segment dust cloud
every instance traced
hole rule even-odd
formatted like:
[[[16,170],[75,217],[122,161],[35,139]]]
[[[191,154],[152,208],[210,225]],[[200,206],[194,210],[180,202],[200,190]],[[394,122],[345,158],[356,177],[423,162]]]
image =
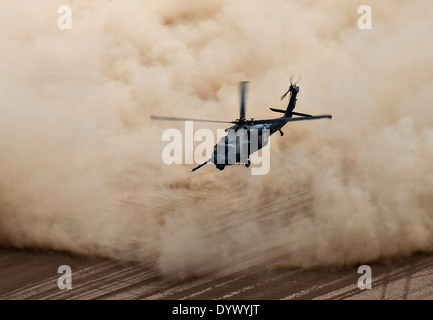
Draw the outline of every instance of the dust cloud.
[[[431,39],[433,2],[429,1],[372,3],[373,29],[361,30],[357,27],[359,2],[258,0],[250,1],[131,1],[9,1],[0,3],[0,109],[0,243],[4,246],[51,249],[153,263],[166,276],[179,277],[196,276],[233,267],[253,265],[261,257],[278,259],[296,267],[346,265],[431,250],[433,243],[433,44]],[[248,168],[232,166],[221,172],[209,165],[191,174],[192,165],[165,165],[162,161],[162,132],[168,128],[182,128],[182,124],[150,121],[150,114],[232,120],[239,115],[238,81],[250,80],[246,117],[269,118],[276,116],[267,107],[286,108],[279,98],[288,88],[290,75],[302,76],[297,111],[316,114],[333,113],[334,119],[286,125],[284,138],[274,134],[271,140],[271,170],[266,176],[252,176]],[[72,7],[72,30],[59,30],[57,7],[66,3]],[[212,130],[225,127],[209,125]]]

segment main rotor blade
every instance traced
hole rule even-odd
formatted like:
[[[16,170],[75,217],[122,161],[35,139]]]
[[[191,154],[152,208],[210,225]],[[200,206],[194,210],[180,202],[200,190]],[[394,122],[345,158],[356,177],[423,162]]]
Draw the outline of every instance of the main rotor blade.
[[[211,159],[210,159],[205,162],[197,166],[190,171],[193,172],[197,170],[205,165],[210,162],[211,162]]]
[[[288,122],[293,121],[313,120],[317,119],[321,119],[325,118],[332,119],[332,115],[329,115],[328,114],[324,115],[310,116],[294,118],[290,118],[287,120]]]
[[[190,121],[201,122],[220,123],[236,123],[232,121],[223,121],[215,120],[199,119],[187,118],[169,117],[157,116],[151,115],[151,120],[170,121]]]
[[[328,114],[324,115],[310,116],[294,118],[289,118],[283,117],[275,119],[259,120],[248,121],[249,126],[250,125],[255,124],[263,124],[274,123],[283,122],[285,123],[293,121],[299,121],[310,120],[326,118],[332,119],[332,115],[326,115]]]
[[[244,82],[240,82],[240,119],[245,119],[245,106],[246,92],[248,81],[242,81]]]
[[[303,113],[297,112],[292,111],[292,114],[295,115],[308,117],[312,117],[312,115]]]

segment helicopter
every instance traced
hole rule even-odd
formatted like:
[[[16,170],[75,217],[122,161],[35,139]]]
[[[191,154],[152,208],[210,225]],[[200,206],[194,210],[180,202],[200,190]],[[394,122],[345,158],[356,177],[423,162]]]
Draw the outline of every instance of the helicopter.
[[[234,121],[225,121],[201,119],[171,117],[157,116],[151,115],[151,120],[209,122],[216,123],[230,123],[234,125],[224,130],[229,133],[220,140],[215,146],[211,158],[192,169],[192,172],[202,167],[208,163],[214,163],[217,169],[222,170],[228,165],[239,164],[243,164],[248,168],[251,163],[248,157],[268,144],[268,139],[272,134],[279,132],[282,137],[284,135],[282,127],[289,122],[298,121],[321,119],[327,118],[332,120],[332,115],[328,114],[318,115],[312,115],[293,111],[296,106],[297,96],[299,92],[299,87],[296,83],[292,84],[293,76],[290,79],[290,85],[288,89],[281,97],[281,101],[290,93],[289,101],[285,110],[273,108],[269,108],[271,111],[284,114],[281,117],[272,119],[258,120],[251,118],[250,120],[246,119],[246,94],[248,81],[243,81],[239,83],[240,97],[240,117]]]

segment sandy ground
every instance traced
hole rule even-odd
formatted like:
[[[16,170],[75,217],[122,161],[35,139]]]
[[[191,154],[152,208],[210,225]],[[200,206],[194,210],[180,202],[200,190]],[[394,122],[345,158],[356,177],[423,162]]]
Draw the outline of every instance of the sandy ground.
[[[371,290],[359,290],[357,283],[360,276],[357,272],[357,266],[333,269],[315,269],[311,270],[295,269],[282,266],[278,259],[236,270],[227,269],[206,277],[176,281],[164,279],[158,274],[152,265],[133,262],[123,262],[93,257],[87,257],[55,252],[8,249],[0,249],[0,299],[120,299],[228,299],[232,300],[253,299],[426,299],[433,299],[433,254],[418,254],[404,258],[397,258],[381,263],[371,264],[373,276]],[[72,268],[72,290],[60,290],[57,285],[57,280],[62,275],[57,273],[58,266],[67,264]]]

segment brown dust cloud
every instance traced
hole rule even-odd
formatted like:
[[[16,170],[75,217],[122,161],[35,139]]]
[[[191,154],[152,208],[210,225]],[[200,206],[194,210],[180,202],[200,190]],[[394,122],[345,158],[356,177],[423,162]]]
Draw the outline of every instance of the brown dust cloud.
[[[0,5],[0,245],[6,247],[55,250],[151,263],[167,277],[197,276],[273,258],[293,267],[342,266],[432,250],[433,240],[433,44],[431,40],[433,3],[429,1],[372,1],[372,30],[358,29],[358,7],[365,3],[357,1],[212,0],[128,1],[3,1]],[[271,140],[271,167],[268,175],[251,175],[251,168],[233,165],[220,172],[210,164],[191,174],[194,164],[165,165],[161,157],[163,148],[162,133],[169,128],[183,129],[183,123],[150,121],[150,114],[235,121],[239,113],[238,81],[249,80],[246,114],[257,119],[276,117],[267,107],[285,108],[286,102],[279,99],[289,86],[292,73],[296,79],[302,76],[296,111],[316,114],[331,113],[334,119],[287,124],[284,136],[274,135]],[[58,29],[58,6],[68,4],[72,10],[72,30]],[[197,124],[194,128],[225,129],[219,124]]]

